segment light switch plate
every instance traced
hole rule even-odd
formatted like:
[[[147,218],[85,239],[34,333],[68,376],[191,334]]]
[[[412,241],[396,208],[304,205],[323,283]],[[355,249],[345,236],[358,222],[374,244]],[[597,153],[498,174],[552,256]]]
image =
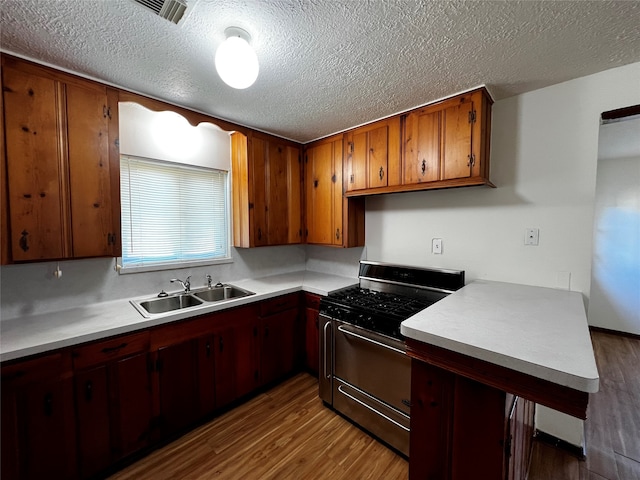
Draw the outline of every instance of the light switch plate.
[[[524,244],[526,245],[537,246],[539,243],[539,229],[537,228],[527,228],[525,229],[525,233]]]
[[[435,254],[442,254],[442,239],[438,238],[433,238],[432,241],[432,253]]]

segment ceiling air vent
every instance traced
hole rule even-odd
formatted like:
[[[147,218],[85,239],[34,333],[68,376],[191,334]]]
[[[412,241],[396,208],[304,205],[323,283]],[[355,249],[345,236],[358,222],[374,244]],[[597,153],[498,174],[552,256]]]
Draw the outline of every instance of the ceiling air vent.
[[[132,0],[135,2],[149,9],[161,17],[177,24],[183,16],[187,6],[185,0]]]

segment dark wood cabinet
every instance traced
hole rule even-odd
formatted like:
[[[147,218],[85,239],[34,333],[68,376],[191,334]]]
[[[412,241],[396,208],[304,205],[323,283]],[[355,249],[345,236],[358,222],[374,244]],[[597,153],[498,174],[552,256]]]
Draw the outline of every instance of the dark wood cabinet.
[[[117,138],[117,93],[103,85],[3,55],[2,60],[2,72],[4,115],[4,135],[6,147],[8,218],[11,258],[13,262],[51,259],[112,256],[119,255],[120,222],[119,199],[112,199],[119,183],[119,162],[110,153],[110,140]]]
[[[300,300],[299,293],[277,297],[260,303],[260,348],[261,384],[263,385],[271,383],[293,372],[296,367],[297,352],[296,337],[300,312]]]
[[[364,245],[364,199],[344,199],[343,194],[343,135],[338,135],[307,145],[305,152],[305,235],[307,243],[343,247],[352,247]]]
[[[409,480],[421,480],[431,478],[463,479],[474,478],[482,471],[483,478],[502,479],[525,479],[530,459],[533,430],[534,402],[511,394],[491,384],[501,384],[509,375],[503,375],[505,371],[463,355],[411,340],[408,344],[412,370],[411,387],[411,422]],[[485,383],[484,379],[494,374],[496,380]],[[523,385],[515,382],[511,384],[519,388]]]
[[[74,400],[71,358],[68,352],[53,354],[35,359],[2,366],[2,423],[1,427],[2,443],[2,457],[1,468],[2,478],[12,479],[73,478],[77,477],[76,436],[76,421],[74,413]]]
[[[319,312],[320,296],[308,293],[304,293],[304,328],[305,332],[304,336],[305,340],[305,368],[312,373],[317,376],[319,369],[319,325],[318,320]]]
[[[88,478],[100,472],[114,462],[144,448],[149,444],[151,431],[151,368],[149,352],[149,333],[137,333],[73,348],[72,353],[75,373],[74,377],[80,474],[81,478]]]
[[[234,247],[252,247],[272,245],[303,243],[302,218],[302,182],[301,149],[299,145],[253,131],[248,137],[241,133],[237,132],[232,134],[232,166]]]
[[[158,378],[159,413],[158,424],[162,437],[171,435],[184,429],[194,423],[198,417],[199,406],[198,397],[197,358],[197,340],[191,339],[178,343],[172,344],[159,348],[157,352],[156,367]]]

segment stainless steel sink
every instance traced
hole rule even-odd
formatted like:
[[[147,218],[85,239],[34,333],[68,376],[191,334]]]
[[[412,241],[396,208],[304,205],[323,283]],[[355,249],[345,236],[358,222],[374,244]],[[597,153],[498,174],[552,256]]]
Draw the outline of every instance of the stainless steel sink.
[[[140,302],[139,305],[149,313],[153,314],[156,313],[164,313],[170,311],[201,305],[203,301],[191,295],[185,294],[179,294]]]
[[[207,302],[218,302],[222,300],[225,300],[253,295],[255,293],[230,285],[224,285],[219,287],[206,288],[193,291],[193,295]]]
[[[204,305],[227,301],[255,294],[254,293],[229,284],[226,284],[221,286],[207,287],[191,291],[190,293],[183,292],[166,296],[153,298],[141,301],[130,300],[130,302],[144,317],[148,318],[152,315],[157,314],[161,314],[178,310],[200,307]]]

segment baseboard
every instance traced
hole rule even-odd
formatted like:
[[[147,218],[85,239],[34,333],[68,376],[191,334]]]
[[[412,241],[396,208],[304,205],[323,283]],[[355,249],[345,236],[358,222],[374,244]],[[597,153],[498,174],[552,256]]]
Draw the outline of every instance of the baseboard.
[[[596,332],[614,335],[632,338],[640,341],[640,335],[628,332],[613,330],[601,327],[593,326],[589,326],[589,330]]]
[[[553,446],[562,450],[576,457],[581,460],[584,460],[586,457],[585,449],[581,446],[577,446],[545,432],[536,429],[534,433],[534,439],[546,444]]]

